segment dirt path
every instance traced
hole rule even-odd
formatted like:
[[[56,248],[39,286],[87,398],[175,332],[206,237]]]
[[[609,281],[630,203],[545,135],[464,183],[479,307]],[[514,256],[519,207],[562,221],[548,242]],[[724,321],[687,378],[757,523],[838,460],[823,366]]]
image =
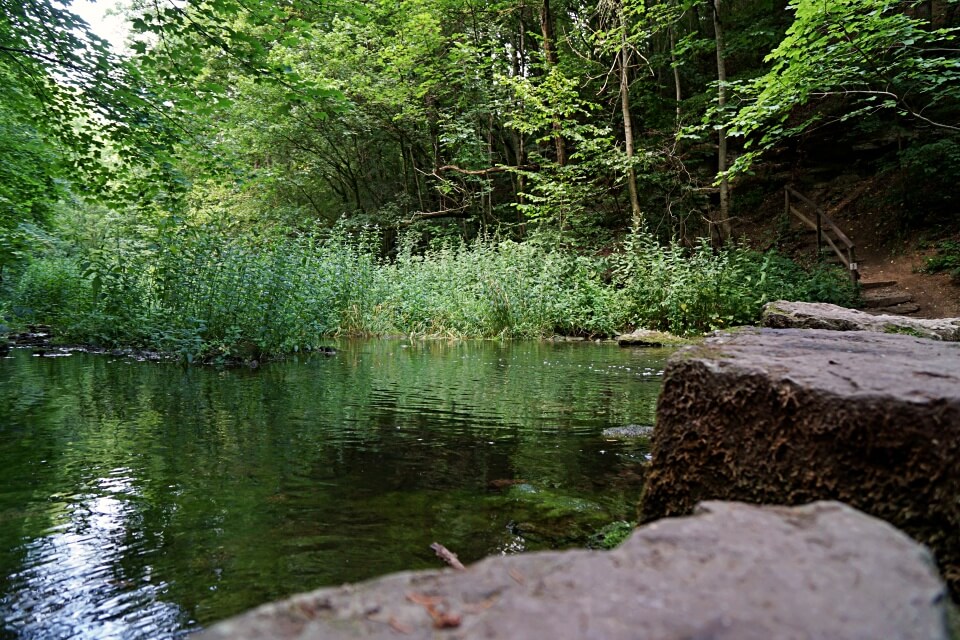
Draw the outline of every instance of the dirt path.
[[[864,282],[893,280],[897,282],[896,289],[912,296],[913,300],[921,309],[912,316],[930,318],[960,317],[960,286],[952,284],[947,273],[933,274],[918,273],[926,258],[934,253],[929,250],[908,249],[901,253],[894,254],[890,251],[871,247],[867,244],[858,244],[862,278]],[[858,243],[856,236],[851,236],[852,241]]]

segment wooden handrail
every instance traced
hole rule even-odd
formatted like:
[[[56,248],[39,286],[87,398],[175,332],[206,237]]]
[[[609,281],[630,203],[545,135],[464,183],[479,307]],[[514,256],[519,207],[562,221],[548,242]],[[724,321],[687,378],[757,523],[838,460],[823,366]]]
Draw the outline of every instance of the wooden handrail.
[[[834,232],[840,241],[844,243],[849,248],[854,247],[854,243],[849,239],[829,216],[814,202],[801,194],[791,187],[787,186],[786,189],[790,194],[812,207],[819,213],[821,218]]]
[[[836,224],[823,210],[820,206],[788,185],[784,190],[786,216],[792,215],[796,217],[809,227],[817,232],[817,249],[818,259],[822,259],[822,249],[824,241],[830,246],[849,271],[851,278],[855,284],[860,277],[858,264],[855,257],[855,244],[839,228]],[[815,215],[813,220],[791,204],[791,196],[812,208]],[[825,230],[833,233],[837,242],[843,244],[843,250],[839,247],[830,236],[824,233]]]

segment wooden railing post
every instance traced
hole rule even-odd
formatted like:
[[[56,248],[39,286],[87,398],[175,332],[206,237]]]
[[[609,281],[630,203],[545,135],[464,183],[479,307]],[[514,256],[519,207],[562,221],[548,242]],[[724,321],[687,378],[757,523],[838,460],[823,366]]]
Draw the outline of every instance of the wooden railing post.
[[[815,230],[817,235],[817,261],[823,260],[822,249],[824,242],[829,245],[844,266],[848,268],[852,280],[855,284],[860,279],[859,266],[856,261],[854,244],[839,228],[817,203],[787,185],[785,189],[785,210],[788,217],[792,215],[797,218],[809,228]],[[791,199],[804,204],[816,214],[808,217],[797,207],[792,206]],[[824,225],[826,225],[828,233],[824,235]]]
[[[860,279],[859,266],[856,260],[854,245],[848,248],[849,268],[849,275],[854,285],[856,285]]]

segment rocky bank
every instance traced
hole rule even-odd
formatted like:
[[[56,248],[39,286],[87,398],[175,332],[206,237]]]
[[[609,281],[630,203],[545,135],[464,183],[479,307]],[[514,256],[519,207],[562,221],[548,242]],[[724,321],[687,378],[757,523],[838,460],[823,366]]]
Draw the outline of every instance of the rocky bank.
[[[960,586],[960,434],[960,344],[883,333],[788,329],[747,329],[710,338],[701,345],[681,350],[669,361],[658,406],[651,465],[642,509],[645,520],[690,513],[697,502],[706,499],[742,500],[756,503],[799,504],[822,499],[840,500],[896,525],[932,548],[956,595]]]
[[[737,503],[707,502],[691,517],[665,519],[638,529],[624,544],[612,551],[545,552],[488,558],[461,571],[450,570],[401,573],[360,584],[319,590],[263,607],[213,626],[196,640],[411,638],[553,639],[752,640],[829,638],[835,640],[874,638],[932,640],[947,638],[944,588],[925,549],[891,526],[839,503],[823,502],[795,508],[753,506]]]

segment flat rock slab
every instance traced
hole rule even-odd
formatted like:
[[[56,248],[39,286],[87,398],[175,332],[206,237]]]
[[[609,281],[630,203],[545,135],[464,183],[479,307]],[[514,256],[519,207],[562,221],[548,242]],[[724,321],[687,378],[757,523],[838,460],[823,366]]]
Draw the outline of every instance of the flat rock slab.
[[[692,341],[669,333],[653,330],[639,329],[631,333],[618,335],[616,338],[618,345],[626,347],[651,347],[678,346],[691,344]]]
[[[868,308],[878,308],[891,307],[902,304],[912,302],[913,298],[910,294],[891,294],[887,295],[875,295],[862,298],[863,307]]]
[[[862,332],[753,329],[712,337],[699,346],[680,350],[669,360],[661,393],[642,510],[644,519],[689,513],[700,500],[717,498],[779,504],[801,504],[820,499],[838,499],[892,523],[932,548],[955,595],[960,594],[960,369],[960,344],[932,341],[909,336]]]
[[[953,342],[960,341],[960,318],[932,319],[909,318],[893,315],[877,315],[825,303],[815,303],[776,301],[765,305],[761,321],[763,326],[771,328],[797,328],[824,329],[838,331],[869,331],[883,333],[897,333]]]
[[[947,638],[944,589],[925,549],[889,525],[839,503],[823,502],[795,508],[753,506],[737,503],[708,502],[692,517],[663,520],[639,529],[617,550],[533,553],[489,558],[458,572],[451,570],[402,573],[357,585],[320,590],[267,606],[218,624],[198,636],[204,640],[382,638],[586,639],[705,640],[907,639],[930,640]]]

